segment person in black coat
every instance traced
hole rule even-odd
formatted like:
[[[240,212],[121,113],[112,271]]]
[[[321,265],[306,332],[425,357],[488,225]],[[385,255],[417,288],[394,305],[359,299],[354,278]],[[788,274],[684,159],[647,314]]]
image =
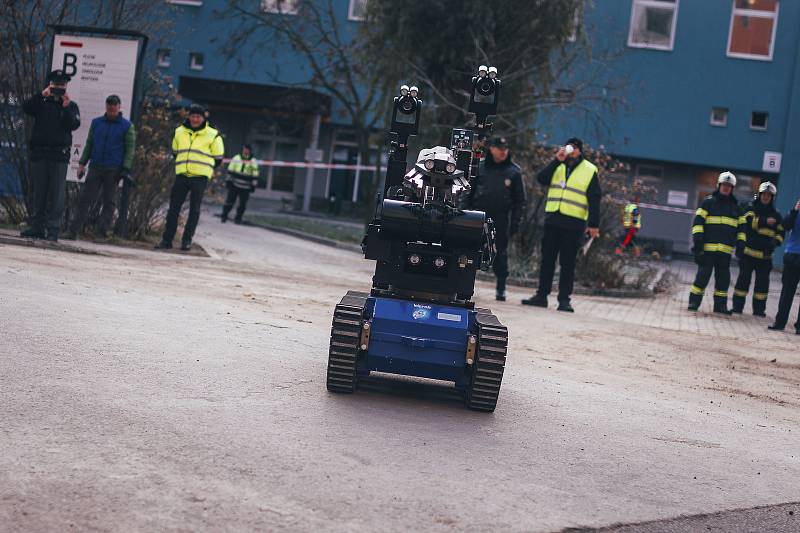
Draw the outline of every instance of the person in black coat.
[[[484,211],[494,222],[495,226],[497,251],[493,265],[497,281],[495,298],[499,301],[506,301],[505,291],[508,274],[508,249],[509,239],[517,233],[526,203],[526,194],[520,167],[513,162],[507,139],[503,137],[496,137],[491,141],[488,154],[480,169],[479,175],[470,192],[467,204],[468,209]]]
[[[33,195],[33,207],[29,222],[29,227],[20,234],[25,237],[46,238],[51,241],[57,241],[64,209],[67,167],[69,162],[72,143],[72,132],[80,126],[80,115],[78,105],[72,101],[66,91],[70,77],[60,70],[54,70],[48,76],[48,86],[39,94],[34,95],[23,103],[23,111],[35,119],[30,142],[30,183]]]

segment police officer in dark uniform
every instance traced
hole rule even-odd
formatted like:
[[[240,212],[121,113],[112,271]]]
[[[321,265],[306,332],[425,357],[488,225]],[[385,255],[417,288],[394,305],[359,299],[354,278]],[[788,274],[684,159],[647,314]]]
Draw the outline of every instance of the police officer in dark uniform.
[[[467,208],[483,211],[494,221],[496,233],[496,244],[497,252],[493,266],[497,278],[496,293],[496,300],[505,301],[506,280],[509,274],[508,265],[508,245],[510,237],[516,234],[519,228],[526,202],[525,189],[520,168],[512,159],[507,139],[501,136],[492,139],[487,157],[481,166],[478,179],[471,189],[467,204]]]
[[[30,142],[30,183],[33,194],[33,207],[28,228],[20,234],[25,237],[42,238],[57,242],[64,209],[67,167],[69,162],[72,143],[72,132],[80,126],[80,115],[78,105],[72,101],[66,91],[70,77],[60,70],[53,70],[48,76],[48,86],[39,94],[34,95],[23,103],[23,111],[35,119]]]

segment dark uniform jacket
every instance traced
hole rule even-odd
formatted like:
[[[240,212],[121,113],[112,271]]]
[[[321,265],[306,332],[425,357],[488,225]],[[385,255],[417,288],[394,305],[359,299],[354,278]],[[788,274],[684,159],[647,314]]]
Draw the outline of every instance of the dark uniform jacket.
[[[72,132],[80,126],[80,115],[78,105],[72,101],[65,108],[59,100],[52,98],[45,98],[40,93],[23,102],[23,111],[27,114],[34,117],[35,121],[30,141],[31,160],[46,160],[62,162],[69,162],[72,142]]]
[[[773,250],[783,242],[784,234],[784,228],[782,224],[782,217],[772,203],[764,205],[757,196],[753,201],[745,205],[739,220],[738,245],[745,255],[758,259],[771,259]],[[776,221],[774,226],[768,225],[767,220],[772,217]]]
[[[736,244],[739,225],[739,205],[733,194],[725,196],[716,191],[705,199],[697,210],[692,230],[695,252],[721,252],[729,255],[733,253]]]
[[[600,204],[602,196],[602,192],[597,174],[595,173],[586,192],[588,204],[588,219],[586,222],[577,218],[565,215],[559,212],[546,213],[545,224],[571,230],[580,231],[584,231],[586,227],[595,228],[599,227],[600,217]],[[561,163],[558,159],[554,159],[537,174],[537,180],[545,189],[545,196],[550,185],[554,174],[556,170]],[[584,158],[581,157],[576,160],[571,165],[567,165],[567,178],[571,172]]]
[[[498,224],[509,219],[510,213],[510,226],[516,228],[520,224],[526,201],[526,195],[521,173],[520,167],[513,162],[510,155],[505,161],[499,164],[495,163],[492,157],[490,153],[481,165],[479,175],[470,192],[467,208],[483,211]]]

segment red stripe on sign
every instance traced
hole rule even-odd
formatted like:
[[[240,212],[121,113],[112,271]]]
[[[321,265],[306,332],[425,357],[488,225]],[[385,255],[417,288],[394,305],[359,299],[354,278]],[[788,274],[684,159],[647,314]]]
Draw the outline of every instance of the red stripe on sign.
[[[62,46],[69,47],[82,47],[84,43],[80,42],[77,42],[63,41],[59,44]]]

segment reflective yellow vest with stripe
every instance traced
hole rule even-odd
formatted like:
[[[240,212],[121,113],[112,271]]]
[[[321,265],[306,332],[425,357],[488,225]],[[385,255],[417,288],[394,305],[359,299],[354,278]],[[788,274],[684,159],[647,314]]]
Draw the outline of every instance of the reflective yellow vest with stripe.
[[[635,228],[640,229],[641,227],[641,213],[633,213],[638,210],[638,205],[634,203],[628,203],[625,207],[623,221],[623,225],[625,229]]]
[[[177,128],[173,139],[172,148],[175,155],[176,175],[184,174],[190,177],[202,177],[210,179],[213,175],[216,160],[221,160],[224,154],[224,144],[222,138],[217,130],[211,127],[206,123],[204,127],[196,131],[182,125]]]
[[[578,166],[573,169],[568,178],[566,178],[566,165],[562,163],[558,166],[553,174],[547,196],[545,211],[549,213],[558,212],[587,222],[589,214],[587,192],[592,179],[597,171],[597,167],[584,159]]]
[[[237,154],[232,159],[228,165],[227,170],[231,172],[257,178],[259,174],[259,169],[257,164],[254,159],[248,159],[246,160],[242,159],[241,155]]]

